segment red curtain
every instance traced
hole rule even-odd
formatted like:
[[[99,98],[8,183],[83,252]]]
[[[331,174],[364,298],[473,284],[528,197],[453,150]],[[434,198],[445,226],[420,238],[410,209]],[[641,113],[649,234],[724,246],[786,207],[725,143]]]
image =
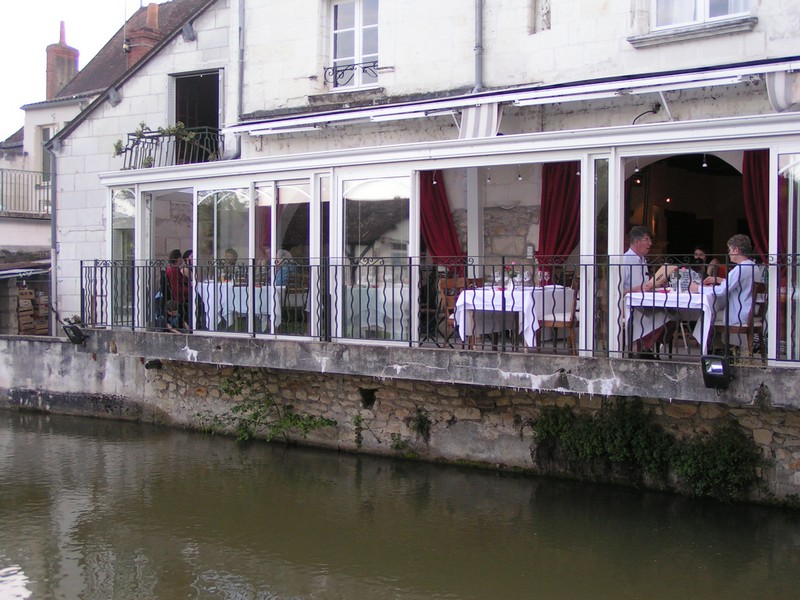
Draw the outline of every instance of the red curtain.
[[[464,257],[462,250],[453,222],[442,174],[440,170],[420,172],[420,181],[421,234],[429,255],[433,257]]]
[[[764,260],[768,251],[769,219],[769,150],[749,150],[744,152],[742,172],[744,208],[753,243],[754,254]]]
[[[540,244],[537,254],[541,262],[555,264],[562,263],[578,244],[580,228],[580,179],[578,162],[565,162],[563,163],[548,163],[543,166],[542,181],[542,195],[539,238]]]

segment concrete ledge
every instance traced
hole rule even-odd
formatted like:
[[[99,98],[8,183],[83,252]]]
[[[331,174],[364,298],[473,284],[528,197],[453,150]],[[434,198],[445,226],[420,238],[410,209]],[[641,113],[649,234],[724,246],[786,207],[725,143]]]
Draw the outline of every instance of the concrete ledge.
[[[301,340],[282,340],[106,330],[92,330],[85,345],[75,347],[82,352],[128,356],[145,360],[154,359],[221,365],[234,365],[326,374],[357,375],[378,378],[557,392],[598,396],[639,396],[658,399],[798,408],[800,403],[796,390],[800,385],[800,369],[754,366],[736,366],[730,389],[719,392],[704,386],[699,362],[648,361],[610,358],[588,358],[530,353],[508,353],[397,346],[382,346]]]

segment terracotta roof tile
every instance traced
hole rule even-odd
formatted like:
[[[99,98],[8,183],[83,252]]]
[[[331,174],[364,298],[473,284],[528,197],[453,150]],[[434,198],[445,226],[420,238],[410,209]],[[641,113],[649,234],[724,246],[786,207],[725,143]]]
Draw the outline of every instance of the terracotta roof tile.
[[[104,90],[128,70],[127,55],[122,49],[126,33],[143,28],[146,21],[147,7],[143,6],[127,22],[105,45],[91,61],[74,76],[56,96],[53,100]],[[208,3],[208,0],[173,0],[159,5],[159,30],[168,38],[176,29]]]

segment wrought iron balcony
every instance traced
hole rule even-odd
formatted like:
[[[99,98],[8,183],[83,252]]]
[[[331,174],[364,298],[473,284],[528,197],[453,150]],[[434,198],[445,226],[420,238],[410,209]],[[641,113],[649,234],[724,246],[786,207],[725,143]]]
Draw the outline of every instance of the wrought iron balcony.
[[[251,259],[231,265],[223,263],[185,266],[180,276],[169,274],[163,261],[91,261],[82,263],[82,319],[86,325],[164,331],[160,320],[170,299],[181,317],[181,327],[200,336],[222,332],[265,337],[297,336],[321,341],[350,340],[468,350],[652,358],[694,362],[717,349],[761,366],[767,360],[800,361],[798,257],[793,255],[770,256],[766,265],[748,266],[756,280],[776,282],[771,298],[769,286],[753,285],[749,292],[698,286],[707,272],[691,275],[692,269],[701,269],[687,257],[672,257],[673,264],[653,271],[656,289],[627,293],[623,289],[624,272],[632,268],[616,255],[595,263],[575,263],[567,257],[538,257],[538,261],[478,263],[468,259],[437,260],[435,265],[402,258],[295,259],[264,266]],[[735,267],[720,256],[719,282],[724,268],[729,272]],[[662,287],[660,272],[667,275],[673,286]],[[651,330],[652,346],[643,347]],[[774,330],[766,327],[771,313]]]
[[[326,84],[333,83],[333,88],[347,87],[353,85],[356,74],[361,73],[362,83],[364,78],[374,81],[377,80],[377,76],[378,60],[359,63],[338,65],[326,67],[324,73],[324,80]]]
[[[0,212],[5,216],[18,216],[36,218],[48,218],[51,213],[51,195],[50,174],[42,172],[4,169],[0,169]]]
[[[124,159],[123,169],[134,169],[202,163],[218,160],[223,152],[223,138],[218,129],[207,127],[185,128],[180,122],[173,127],[151,130],[143,124],[137,131],[127,134],[127,144],[123,146],[120,139],[115,148],[115,155],[122,155]]]

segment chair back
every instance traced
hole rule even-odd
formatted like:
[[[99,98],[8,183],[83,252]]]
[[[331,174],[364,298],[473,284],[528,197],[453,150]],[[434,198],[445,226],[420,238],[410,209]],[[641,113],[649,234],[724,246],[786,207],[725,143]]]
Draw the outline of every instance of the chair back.
[[[748,321],[748,327],[752,330],[753,325],[763,320],[766,314],[767,304],[767,287],[765,283],[761,282],[753,282],[753,296],[751,306],[751,310]]]
[[[572,279],[570,287],[573,291],[572,316],[571,320],[573,323],[579,320],[580,312],[580,277],[575,275]]]
[[[438,299],[442,311],[449,316],[453,313],[458,295],[467,287],[467,280],[463,277],[440,277],[437,284],[438,290]]]

